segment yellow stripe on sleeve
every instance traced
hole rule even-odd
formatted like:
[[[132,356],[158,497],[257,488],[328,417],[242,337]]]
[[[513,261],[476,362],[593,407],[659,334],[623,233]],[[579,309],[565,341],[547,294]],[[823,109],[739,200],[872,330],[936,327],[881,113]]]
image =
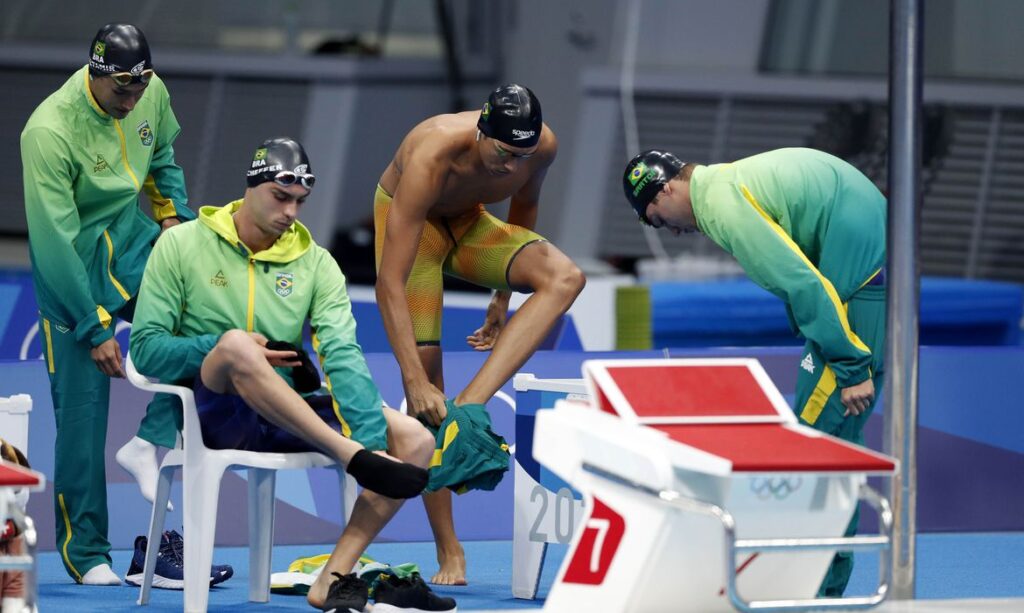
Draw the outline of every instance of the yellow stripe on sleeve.
[[[793,252],[797,254],[807,267],[815,274],[833,305],[837,316],[849,341],[856,347],[866,353],[872,352],[850,328],[845,306],[839,297],[834,287],[807,258],[800,248],[793,240],[767,213],[760,205],[753,195],[745,185],[740,186],[744,197],[766,221],[773,230]]]
[[[155,180],[152,175],[148,175],[144,181],[143,188],[151,202],[154,219],[159,223],[165,219],[177,216],[177,212],[174,204],[172,200],[162,195],[155,183]]]
[[[112,317],[109,313],[103,306],[97,305],[97,314],[100,322],[104,329],[108,329],[112,321]]]
[[[837,386],[835,375],[831,368],[825,365],[822,371],[822,374],[810,397],[801,411],[800,417],[809,424],[815,424],[827,403],[828,399],[833,393]]]
[[[324,372],[324,380],[331,398],[332,406],[336,417],[341,425],[342,431],[342,435],[347,438],[351,438],[352,431],[350,426],[343,417],[340,411],[340,407],[335,398],[331,382],[324,366],[323,359],[319,351],[320,343],[317,335],[314,331],[312,334],[312,346],[321,364],[321,368]]]

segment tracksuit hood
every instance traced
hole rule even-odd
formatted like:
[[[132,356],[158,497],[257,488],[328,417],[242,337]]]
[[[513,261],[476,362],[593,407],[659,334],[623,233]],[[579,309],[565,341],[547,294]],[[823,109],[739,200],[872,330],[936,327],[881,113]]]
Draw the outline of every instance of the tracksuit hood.
[[[308,251],[313,246],[313,239],[307,228],[300,222],[296,220],[289,229],[285,231],[269,249],[254,253],[239,239],[233,216],[242,206],[244,200],[240,199],[221,207],[211,206],[201,207],[198,216],[201,222],[211,229],[236,249],[240,254],[258,261],[276,263],[287,263],[296,260]]]

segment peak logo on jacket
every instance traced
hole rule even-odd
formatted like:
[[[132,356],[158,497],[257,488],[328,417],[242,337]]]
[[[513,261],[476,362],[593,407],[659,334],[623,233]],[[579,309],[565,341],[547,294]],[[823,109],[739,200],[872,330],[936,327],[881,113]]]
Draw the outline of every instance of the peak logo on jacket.
[[[226,288],[228,285],[228,281],[226,277],[222,271],[218,270],[216,274],[211,277],[210,282],[211,285],[217,287]]]

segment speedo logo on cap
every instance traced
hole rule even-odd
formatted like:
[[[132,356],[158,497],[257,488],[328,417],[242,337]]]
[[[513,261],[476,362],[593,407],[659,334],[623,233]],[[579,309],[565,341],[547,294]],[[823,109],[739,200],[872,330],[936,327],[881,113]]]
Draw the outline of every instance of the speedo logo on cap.
[[[513,140],[523,140],[531,138],[537,133],[533,130],[525,131],[527,130],[512,129]]]

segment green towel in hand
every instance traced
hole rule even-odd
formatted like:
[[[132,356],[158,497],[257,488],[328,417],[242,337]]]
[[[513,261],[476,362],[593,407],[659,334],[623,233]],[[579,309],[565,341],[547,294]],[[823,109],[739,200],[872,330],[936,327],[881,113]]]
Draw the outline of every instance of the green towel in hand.
[[[460,494],[473,489],[493,490],[501,480],[509,467],[509,447],[504,438],[492,431],[489,415],[484,404],[455,405],[452,400],[446,401],[447,415],[439,427],[426,426],[435,434],[436,442],[434,454],[429,469],[429,480],[426,491],[431,492],[447,487]]]

